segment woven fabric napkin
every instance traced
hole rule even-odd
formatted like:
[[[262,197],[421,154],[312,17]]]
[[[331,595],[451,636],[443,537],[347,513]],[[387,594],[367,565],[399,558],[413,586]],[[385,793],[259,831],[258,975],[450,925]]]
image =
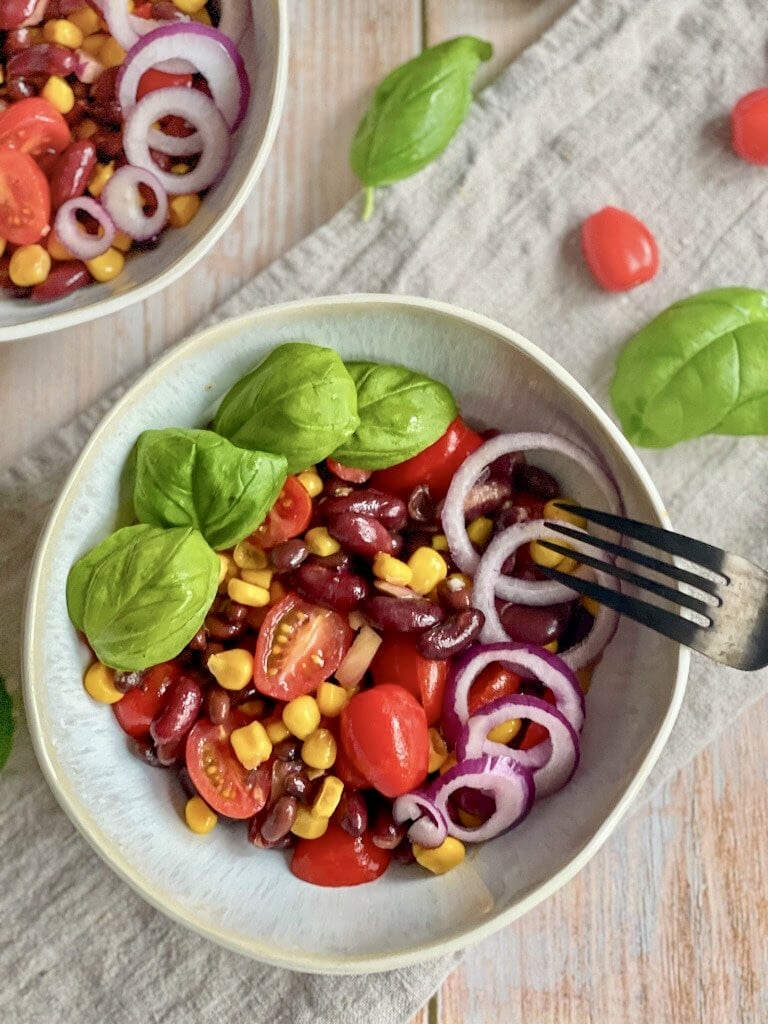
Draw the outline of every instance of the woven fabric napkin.
[[[735,160],[728,148],[727,111],[735,97],[761,83],[765,74],[764,0],[582,0],[559,23],[480,96],[459,135],[441,161],[417,177],[379,194],[374,220],[361,224],[357,201],[229,300],[214,318],[301,296],[358,291],[395,291],[446,299],[495,317],[527,335],[563,363],[604,405],[616,350],[629,334],[668,303],[697,289],[728,284],[765,285],[768,173]],[[81,1024],[130,1024],[199,1022],[317,1024],[405,1022],[458,962],[458,956],[370,978],[320,978],[271,969],[220,949],[176,925],[144,903],[99,860],[57,807],[38,771],[22,725],[11,760],[0,780],[0,1020],[22,1024],[54,1019]],[[678,528],[768,563],[767,513],[768,449],[765,439],[705,438],[668,451],[643,455]],[[0,477],[0,669],[15,691],[19,686],[18,643],[25,581],[37,534],[74,458],[117,391]],[[583,216],[607,203],[628,207],[654,228],[664,264],[656,281],[624,296],[606,295],[595,288],[579,257],[576,229]],[[742,676],[694,658],[686,703],[644,797],[671,775],[734,716],[768,690],[768,672]]]

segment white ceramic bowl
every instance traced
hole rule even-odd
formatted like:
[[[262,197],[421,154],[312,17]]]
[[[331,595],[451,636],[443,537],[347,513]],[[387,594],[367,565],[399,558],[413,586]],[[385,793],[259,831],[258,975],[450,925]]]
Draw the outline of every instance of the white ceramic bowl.
[[[282,854],[255,850],[246,842],[242,825],[219,827],[205,839],[191,835],[169,797],[172,787],[168,774],[149,769],[130,755],[108,709],[86,698],[80,679],[89,658],[67,619],[64,585],[70,564],[130,515],[120,496],[121,472],[137,434],[147,428],[202,425],[225,390],[281,341],[304,338],[336,348],[344,357],[398,362],[431,374],[452,387],[464,416],[496,427],[560,431],[602,452],[620,484],[629,514],[655,523],[667,523],[661,501],[637,456],[595,402],[560,366],[515,332],[485,318],[437,302],[390,296],[356,296],[313,300],[261,310],[205,331],[166,354],[118,403],[95,432],[68,481],[41,540],[30,582],[24,646],[26,707],[38,757],[54,793],[75,824],[112,868],[159,909],[216,941],[264,961],[301,971],[360,973],[405,965],[459,948],[513,921],[562,885],[582,867],[613,830],[661,752],[681,703],[688,664],[688,651],[626,620],[596,672],[588,698],[581,766],[564,791],[537,805],[520,827],[471,851],[462,867],[438,878],[416,868],[393,866],[381,879],[362,888],[324,889],[309,887],[291,876]],[[564,462],[542,456],[539,461],[558,473],[566,492],[587,503],[596,497],[578,470]]]
[[[237,133],[231,162],[222,180],[207,195],[198,215],[185,229],[166,232],[158,249],[129,257],[122,275],[109,283],[94,283],[54,303],[40,304],[0,297],[0,343],[70,327],[113,313],[133,303],[142,301],[165,288],[193,267],[216,242],[238,213],[261,173],[273,144],[283,106],[288,64],[288,23],[287,0],[251,0],[253,25],[240,44],[251,83],[251,98],[247,115]]]

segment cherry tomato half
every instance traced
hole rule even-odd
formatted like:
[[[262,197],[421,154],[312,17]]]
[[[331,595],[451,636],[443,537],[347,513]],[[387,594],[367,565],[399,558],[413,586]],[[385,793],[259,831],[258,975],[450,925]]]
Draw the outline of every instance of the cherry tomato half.
[[[471,685],[468,697],[468,708],[471,715],[494,700],[515,694],[519,692],[523,677],[500,663],[492,663],[482,670]]]
[[[304,532],[310,522],[312,513],[312,501],[307,491],[295,477],[289,476],[275,503],[262,524],[250,535],[249,540],[265,549],[273,547]]]
[[[128,691],[121,700],[111,706],[119,724],[125,733],[137,739],[144,739],[150,736],[150,724],[164,706],[166,693],[172,684],[178,681],[184,673],[177,662],[165,662],[152,667],[144,673],[140,685]]]
[[[655,238],[642,222],[627,211],[608,206],[587,218],[582,225],[581,234],[582,249],[589,268],[597,282],[604,289],[610,291],[626,291],[652,279],[659,269],[659,254]]]
[[[0,145],[11,147],[36,157],[50,150],[60,152],[71,143],[71,135],[69,126],[61,114],[45,99],[38,97],[30,97],[15,102],[0,113]]]
[[[393,684],[383,684],[355,694],[342,712],[340,736],[343,747],[353,764],[379,792],[388,797],[393,798],[407,792],[426,779],[429,753],[429,737],[425,712],[414,696],[401,686]]]
[[[394,683],[404,687],[420,702],[425,711],[428,725],[435,725],[439,720],[442,712],[445,686],[448,673],[448,660],[428,660],[418,652],[413,639],[404,634],[385,635],[370,667],[375,685]]]
[[[145,72],[140,78],[137,90],[137,101],[152,92],[169,87],[180,87],[191,88],[193,84],[193,75],[184,73],[175,74],[152,68]]]
[[[524,729],[520,741],[513,745],[522,750],[527,750],[537,745],[547,739],[549,735],[548,730],[540,724],[535,722],[528,722]],[[552,705],[556,705],[556,699],[552,691],[547,688],[544,692],[542,699]]]
[[[49,184],[45,176],[32,158],[25,152],[0,145],[0,237],[14,244],[23,245],[35,243],[40,239],[50,220],[51,204]]]
[[[741,97],[734,106],[731,116],[732,145],[735,152],[740,158],[750,163],[760,165],[768,165],[768,88],[760,88]]]
[[[371,486],[406,499],[419,483],[428,483],[433,499],[439,500],[444,497],[454,474],[466,457],[483,444],[481,435],[470,429],[458,416],[449,426],[444,435],[421,453],[406,461],[390,468],[375,472],[371,479]]]
[[[233,729],[246,725],[251,720],[235,712],[222,725],[215,725],[205,718],[198,720],[188,735],[185,752],[187,770],[194,785],[205,802],[217,812],[231,818],[240,820],[251,817],[263,808],[269,796],[269,770],[262,771],[262,766],[255,772],[245,769],[234,754],[229,738]]]
[[[289,593],[270,610],[259,631],[254,658],[254,682],[257,689],[267,696],[285,701],[312,692],[335,671],[351,644],[353,633],[346,619],[334,611],[311,604],[294,593]]]
[[[301,839],[297,844],[292,857],[290,869],[295,876],[312,884],[328,887],[353,886],[373,881],[385,872],[391,860],[391,852],[376,846],[367,832],[355,839],[333,822],[330,822],[327,831],[317,839],[309,840]]]

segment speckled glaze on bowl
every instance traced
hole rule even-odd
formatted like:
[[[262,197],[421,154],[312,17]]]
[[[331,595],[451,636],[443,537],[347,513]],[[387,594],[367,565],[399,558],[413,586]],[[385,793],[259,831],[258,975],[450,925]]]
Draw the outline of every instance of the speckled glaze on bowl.
[[[70,564],[127,517],[119,496],[121,470],[138,432],[150,428],[202,425],[225,390],[279,342],[302,338],[336,348],[344,357],[400,362],[447,382],[468,419],[510,429],[558,430],[600,451],[619,481],[629,514],[666,525],[662,503],[638,458],[596,403],[560,366],[515,332],[483,317],[432,301],[390,296],[353,296],[313,300],[265,309],[213,327],[172,350],[137,382],[97,428],[67,483],[42,537],[30,582],[24,643],[25,693],[28,718],[38,757],[53,791],[73,822],[112,868],[160,910],[217,942],[266,962],[301,971],[358,974],[400,967],[462,947],[519,917],[572,878],[608,837],[651,769],[665,743],[683,698],[689,653],[626,620],[597,670],[588,699],[580,769],[565,790],[537,805],[523,824],[509,834],[473,849],[462,866],[442,878],[398,865],[374,883],[360,888],[324,889],[310,887],[291,876],[283,854],[253,850],[240,826],[221,825],[208,838],[191,835],[172,801],[169,775],[146,767],[129,754],[109,709],[86,698],[80,679],[88,658],[67,618],[64,585]],[[537,460],[558,474],[566,492],[587,503],[596,497],[579,471],[552,457]]]
[[[235,137],[233,156],[221,181],[212,188],[193,221],[185,228],[166,232],[158,249],[130,256],[122,273],[115,280],[102,284],[94,283],[53,303],[41,304],[4,298],[0,292],[0,343],[71,327],[112,313],[146,299],[165,288],[193,267],[217,241],[238,213],[263,170],[275,137],[283,106],[288,68],[288,21],[287,0],[251,0],[253,25],[240,44],[251,83],[251,98],[247,114]]]

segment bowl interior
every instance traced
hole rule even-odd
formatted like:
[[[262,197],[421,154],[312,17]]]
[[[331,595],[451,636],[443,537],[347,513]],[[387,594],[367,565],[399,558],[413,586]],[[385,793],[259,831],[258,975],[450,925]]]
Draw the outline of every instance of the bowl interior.
[[[26,695],[30,723],[42,765],[63,807],[107,861],[153,903],[206,935],[263,960],[302,970],[352,972],[390,968],[456,948],[525,912],[574,873],[607,835],[660,752],[682,696],[687,658],[676,645],[625,620],[598,669],[588,697],[580,770],[564,791],[536,805],[526,822],[509,834],[471,850],[464,865],[442,878],[394,865],[382,879],[361,889],[311,889],[290,875],[283,854],[255,851],[245,840],[242,826],[224,825],[205,838],[191,836],[170,798],[174,784],[164,773],[147,769],[130,755],[108,709],[85,698],[80,678],[88,659],[67,618],[64,595],[70,565],[122,519],[119,489],[122,466],[139,431],[149,428],[202,425],[222,392],[281,340],[304,339],[334,347],[345,357],[400,362],[449,383],[467,419],[509,430],[552,429],[599,450],[619,481],[629,514],[655,523],[663,519],[662,505],[637,459],[595,404],[554,363],[521,338],[481,318],[423,301],[361,297],[345,300],[322,300],[267,310],[212,328],[169,353],[122,399],[94,435],[70,479],[41,544],[29,596],[25,659]],[[544,456],[536,461],[558,473],[566,493],[586,503],[596,497],[577,468]]]
[[[25,300],[0,299],[0,342],[66,327],[105,315],[136,301],[140,301],[160,290],[196,263],[216,240],[236,214],[261,171],[271,146],[281,108],[287,53],[287,33],[284,0],[252,0],[252,24],[240,45],[251,84],[251,98],[247,115],[233,139],[232,148],[233,157],[222,180],[210,190],[197,215],[186,228],[166,231],[159,247],[151,252],[130,255],[122,274],[113,281],[102,284],[95,283],[56,302],[42,306]]]

